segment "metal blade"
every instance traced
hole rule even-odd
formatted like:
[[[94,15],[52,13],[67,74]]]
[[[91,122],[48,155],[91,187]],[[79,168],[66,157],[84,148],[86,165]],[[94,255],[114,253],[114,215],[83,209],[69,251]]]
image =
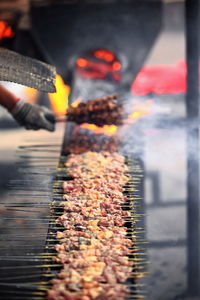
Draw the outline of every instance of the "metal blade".
[[[28,86],[44,92],[55,92],[56,90],[54,83],[55,79],[56,71],[55,67],[52,66],[32,58],[24,56],[9,50],[0,47],[0,80],[13,82]]]

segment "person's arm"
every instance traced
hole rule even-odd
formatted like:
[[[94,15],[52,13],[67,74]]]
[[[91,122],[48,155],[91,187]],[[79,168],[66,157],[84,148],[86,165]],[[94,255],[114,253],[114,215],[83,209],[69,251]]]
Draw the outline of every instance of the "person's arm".
[[[20,99],[17,97],[3,86],[1,84],[0,86],[0,104],[4,107],[10,112],[11,112],[17,103]]]
[[[18,98],[4,87],[0,84],[0,105],[1,105],[7,109],[18,123],[23,126],[27,129],[37,130],[40,129],[45,129],[49,131],[54,131],[55,127],[55,117],[53,113],[47,108],[43,106],[34,105],[29,103],[26,103]]]

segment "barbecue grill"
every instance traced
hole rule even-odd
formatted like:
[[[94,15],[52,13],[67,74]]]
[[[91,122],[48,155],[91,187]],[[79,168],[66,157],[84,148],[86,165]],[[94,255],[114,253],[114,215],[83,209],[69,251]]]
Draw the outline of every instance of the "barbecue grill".
[[[127,88],[137,74],[155,40],[160,28],[161,16],[161,1],[112,1],[108,3],[96,1],[61,1],[59,5],[49,5],[54,1],[35,1],[31,13],[33,27],[32,32],[40,53],[46,58],[47,62],[55,65],[67,84],[71,85],[70,103],[81,96],[83,101],[93,98],[121,92],[127,95]],[[62,229],[54,220],[62,213],[59,204],[62,199],[62,182],[70,179],[63,165],[69,155],[68,151],[72,137],[76,139],[77,134],[87,135],[91,139],[101,148],[109,137],[103,135],[99,135],[66,121],[66,124],[59,124],[59,137],[42,138],[34,142],[31,138],[25,146],[20,149],[19,173],[22,179],[14,179],[10,184],[11,194],[8,202],[2,203],[3,225],[6,229],[1,236],[1,272],[0,279],[1,299],[44,299],[51,279],[55,277],[61,267],[50,259],[55,255],[54,246],[57,242],[55,232]],[[146,254],[147,245],[145,234],[144,176],[145,172],[143,156],[145,145],[143,133],[144,126],[143,121],[139,121],[128,128],[132,131],[131,138],[136,141],[137,145],[136,149],[128,149],[120,142],[117,146],[126,159],[131,177],[123,192],[128,196],[128,205],[124,208],[131,211],[133,217],[125,224],[128,228],[128,236],[133,239],[134,247],[130,259],[134,260],[134,269],[131,277],[125,284],[130,287],[131,292],[128,299],[139,299],[145,297],[145,288],[142,282],[135,279],[146,274],[146,265],[148,261]],[[198,178],[198,161],[188,157],[188,169],[193,172],[192,180],[188,180],[188,200],[188,211],[188,283],[190,294],[199,295],[199,264],[194,262],[194,256],[199,263],[199,243],[198,230],[193,230],[199,226],[199,198],[198,185],[192,185]],[[87,72],[78,72],[75,68],[78,57],[88,58],[88,50],[103,49],[108,49],[117,54],[117,58],[122,66],[120,71],[122,80],[116,80],[106,72],[106,78],[101,79],[83,77]],[[188,2],[188,68],[189,72],[187,101],[189,118],[198,117],[197,112],[198,95],[196,77],[192,78],[194,63],[191,58],[198,60],[197,54],[190,44],[193,40],[198,41],[197,35],[191,33],[189,10],[196,14],[198,10]],[[194,137],[197,152],[198,131],[195,127],[189,135]],[[109,40],[109,32],[114,32],[117,26],[119,39],[115,36]],[[17,50],[26,54],[20,47],[20,43],[16,43]],[[95,23],[97,7],[99,22]],[[132,55],[135,44],[139,50]],[[76,25],[71,26],[73,18],[77,21]],[[174,129],[173,122],[169,122],[169,127]],[[97,31],[99,36],[91,40]],[[190,105],[190,96],[194,105]],[[172,120],[176,126],[178,120]],[[17,231],[11,231],[15,225]],[[87,33],[90,27],[91,36]],[[151,12],[147,13],[151,4]],[[122,36],[125,31],[130,33]],[[45,26],[41,20],[45,19]]]
[[[18,215],[11,217],[4,217],[4,222],[8,224],[11,218],[11,222],[20,221],[29,222],[26,227],[33,230],[29,238],[33,238],[38,240],[42,239],[46,241],[44,249],[41,245],[23,244],[23,240],[27,238],[27,234],[7,235],[2,242],[14,246],[12,255],[0,257],[6,261],[6,265],[1,266],[1,295],[2,299],[40,299],[44,299],[48,288],[50,287],[50,279],[55,277],[56,272],[59,270],[59,264],[54,263],[51,258],[55,255],[54,245],[58,242],[55,236],[56,231],[61,230],[61,226],[54,222],[62,212],[59,204],[62,200],[62,181],[71,180],[62,164],[67,160],[68,153],[64,152],[65,146],[69,144],[71,134],[75,130],[74,126],[67,125],[66,129],[64,142],[61,153],[60,160],[56,173],[53,176],[53,182],[49,182],[49,186],[45,191],[43,179],[42,185],[38,184],[38,179],[51,172],[51,167],[49,163],[54,158],[50,155],[45,162],[43,154],[58,151],[57,145],[48,145],[47,149],[45,144],[39,145],[33,145],[26,147],[22,147],[23,152],[28,153],[32,151],[36,153],[34,164],[38,165],[31,169],[31,174],[28,165],[21,166],[21,171],[28,175],[30,179],[26,178],[26,185],[23,180],[16,183],[12,183],[14,187],[13,194],[20,202],[11,202],[6,204],[6,208],[14,210]],[[130,258],[135,261],[132,277],[126,283],[131,289],[130,299],[136,299],[142,297],[143,293],[140,284],[136,282],[134,278],[141,276],[145,271],[146,260],[142,245],[145,243],[141,219],[143,216],[141,213],[141,206],[143,195],[143,168],[141,160],[135,157],[132,160],[132,155],[126,154],[126,162],[129,167],[131,178],[125,187],[124,193],[128,196],[128,202],[124,207],[132,212],[132,217],[127,221],[126,225],[128,228],[128,237],[134,240],[133,252]],[[36,211],[39,216],[38,210],[48,207],[50,205],[49,217],[43,216],[37,217],[33,216]],[[48,190],[51,191],[51,184],[53,187],[52,201],[48,203]],[[0,251],[5,251],[9,248],[4,245]],[[23,160],[27,155],[21,155]],[[28,212],[28,218],[24,215]],[[48,234],[44,233],[48,228]],[[25,251],[20,249],[25,247]],[[26,251],[26,255],[21,254]],[[28,202],[25,201],[28,197]]]

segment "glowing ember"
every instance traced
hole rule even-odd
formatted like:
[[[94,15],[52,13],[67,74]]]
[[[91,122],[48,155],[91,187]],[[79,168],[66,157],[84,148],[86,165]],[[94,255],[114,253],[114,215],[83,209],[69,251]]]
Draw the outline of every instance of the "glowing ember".
[[[102,59],[106,61],[111,62],[115,59],[115,57],[113,53],[111,51],[107,50],[99,49],[101,50],[98,50],[94,51],[94,56],[97,58]]]
[[[113,71],[119,71],[121,68],[121,63],[120,63],[116,61],[116,62],[113,63],[112,68],[113,66]]]
[[[77,66],[82,67],[82,68],[87,67],[93,70],[99,71],[103,73],[108,73],[113,71],[117,71],[121,68],[121,64],[118,62],[114,62],[112,65],[104,63],[99,62],[95,62],[87,60],[83,58],[78,58],[76,62]]]
[[[95,50],[89,51],[84,54],[83,57],[79,57],[76,61],[76,70],[78,74],[87,79],[105,79],[108,77],[106,76],[111,76],[112,79],[116,81],[120,81],[121,80],[121,76],[120,71],[122,66],[117,56],[112,52],[108,50],[104,49],[97,49]]]
[[[76,64],[80,67],[86,67],[88,64],[87,60],[83,58],[78,58],[76,62]]]
[[[0,40],[4,38],[10,38],[14,36],[14,34],[11,27],[7,24],[8,23],[4,21],[0,21]]]
[[[104,125],[103,127],[99,127],[94,124],[85,123],[80,126],[80,127],[86,129],[90,130],[97,134],[113,135],[116,134],[117,130],[117,126],[113,125]]]
[[[70,87],[64,83],[64,82],[60,75],[57,74],[56,77],[56,82],[55,84],[57,93],[50,93],[48,94],[51,105],[52,110],[58,115],[62,115],[66,113],[66,110],[68,106],[68,96],[70,91]]]

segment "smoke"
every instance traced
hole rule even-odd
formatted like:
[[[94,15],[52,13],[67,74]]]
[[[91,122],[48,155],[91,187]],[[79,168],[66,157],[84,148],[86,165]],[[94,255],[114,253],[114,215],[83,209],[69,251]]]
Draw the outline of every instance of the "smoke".
[[[139,156],[143,156],[145,151],[148,151],[148,144],[160,137],[160,144],[166,145],[167,141],[174,144],[171,144],[166,159],[180,152],[180,141],[182,144],[182,150],[186,156],[186,151],[188,151],[188,155],[190,155],[192,159],[198,159],[198,135],[199,119],[190,119],[186,118],[185,100],[183,95],[170,96],[134,97],[133,95],[127,94],[124,99],[125,114],[134,116],[131,121],[126,119],[124,126],[118,129],[118,134],[122,142],[121,151],[126,154],[133,154]],[[158,149],[154,149],[158,156],[162,156]],[[173,135],[175,140],[171,141],[171,140]]]
[[[97,80],[93,79],[91,84],[91,80],[88,80],[78,76],[75,76],[74,81],[74,88],[71,93],[71,98],[73,101],[79,97],[85,101],[92,99],[103,97],[112,94],[116,94],[118,91],[117,84],[112,81],[106,80],[103,81],[103,89],[102,86],[102,80]]]

